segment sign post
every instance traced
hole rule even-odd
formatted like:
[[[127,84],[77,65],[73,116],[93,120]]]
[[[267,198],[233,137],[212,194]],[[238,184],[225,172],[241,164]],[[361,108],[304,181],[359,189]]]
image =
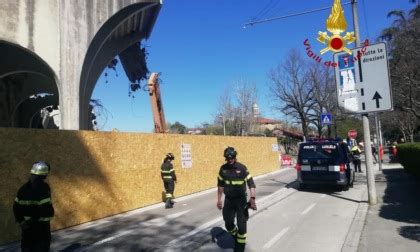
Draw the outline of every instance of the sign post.
[[[388,58],[385,43],[379,43],[373,45],[356,48],[352,50],[352,54],[342,53],[338,53],[334,54],[334,62],[338,64],[335,69],[335,73],[337,88],[337,93],[338,105],[343,108],[345,112],[362,115],[364,139],[365,145],[366,168],[369,203],[374,206],[377,202],[377,199],[371,147],[368,113],[391,110],[393,108],[390,82],[388,66]],[[359,36],[357,28],[356,35],[357,41]],[[358,22],[357,17],[353,21]],[[357,42],[358,46],[360,46],[360,41]],[[355,7],[355,1],[353,6]]]

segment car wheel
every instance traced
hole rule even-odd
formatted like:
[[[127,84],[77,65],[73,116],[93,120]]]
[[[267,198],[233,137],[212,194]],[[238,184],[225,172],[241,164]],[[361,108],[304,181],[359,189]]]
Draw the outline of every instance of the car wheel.
[[[342,188],[343,191],[348,191],[350,186],[348,183],[347,185],[343,185]]]

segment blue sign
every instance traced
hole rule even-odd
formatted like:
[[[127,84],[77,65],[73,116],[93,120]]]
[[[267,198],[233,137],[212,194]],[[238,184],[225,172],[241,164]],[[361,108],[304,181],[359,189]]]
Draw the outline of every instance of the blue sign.
[[[321,124],[324,125],[331,125],[332,123],[332,115],[330,114],[322,114],[321,117]]]

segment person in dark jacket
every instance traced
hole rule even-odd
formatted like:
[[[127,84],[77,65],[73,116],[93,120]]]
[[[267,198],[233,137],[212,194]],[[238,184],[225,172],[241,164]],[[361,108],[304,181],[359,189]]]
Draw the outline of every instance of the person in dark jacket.
[[[224,156],[226,160],[225,164],[220,167],[218,178],[218,184],[217,207],[219,210],[223,209],[223,217],[227,231],[232,235],[235,240],[235,252],[241,252],[245,250],[247,227],[247,221],[249,217],[248,208],[256,210],[255,191],[256,186],[251,175],[250,175],[246,166],[238,162],[236,158],[237,152],[233,147],[227,147],[224,152]],[[250,199],[248,203],[246,189],[247,184],[250,192]],[[224,206],[222,200],[222,194],[225,193]],[[235,223],[235,216],[236,218],[236,226]]]
[[[378,163],[378,160],[376,156],[377,154],[377,150],[373,143],[371,143],[371,149],[373,158],[375,159],[375,163]]]
[[[173,208],[174,203],[173,199],[173,195],[175,187],[175,184],[177,180],[174,168],[171,162],[175,159],[174,155],[172,153],[168,153],[165,157],[163,162],[161,166],[161,176],[163,181],[166,194],[166,199],[165,208]]]
[[[45,181],[50,171],[50,167],[48,163],[44,162],[37,162],[33,164],[29,181],[24,184],[18,191],[13,207],[14,217],[19,224],[22,232],[21,247],[22,252],[28,252],[35,251],[40,252],[49,251],[51,239],[50,222],[54,215],[54,209],[52,204],[50,187]]]
[[[353,162],[355,169],[356,172],[362,172],[361,169],[361,155],[362,153],[360,149],[357,145],[356,145],[352,147],[351,151],[353,158]]]

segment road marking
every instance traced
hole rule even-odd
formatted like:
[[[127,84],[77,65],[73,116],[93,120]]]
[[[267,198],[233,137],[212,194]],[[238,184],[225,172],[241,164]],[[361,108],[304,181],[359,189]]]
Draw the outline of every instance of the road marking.
[[[306,215],[316,204],[317,203],[313,203],[305,209],[301,214],[304,215]]]
[[[190,237],[201,232],[218,223],[223,221],[223,217],[219,217],[203,224],[199,227],[193,230],[188,233],[181,236],[171,241],[165,245],[166,248],[171,247],[182,247],[184,241],[190,242],[189,236]],[[263,205],[267,202],[271,203],[275,197],[278,200],[277,196],[281,195],[282,193],[282,197],[286,191],[285,197],[286,196],[295,191],[290,188],[283,188],[279,190],[256,201],[257,206],[259,206],[259,204]],[[254,211],[250,213],[250,217],[257,213],[262,209],[266,208],[264,207],[258,209],[258,211]]]
[[[191,211],[193,209],[189,209],[184,211],[165,216],[165,217],[158,218],[154,219],[141,223],[139,223],[139,226],[147,226],[145,227],[152,226],[164,226],[167,222],[171,220],[179,217]],[[138,230],[139,229],[136,228],[132,229],[120,232],[115,235],[109,237],[101,240],[90,245],[89,247],[94,247],[111,241],[122,236],[129,234]]]
[[[287,228],[284,228],[276,235],[264,245],[263,249],[265,250],[268,249],[278,241],[282,236],[288,232],[289,228],[290,227],[285,227]]]
[[[134,231],[135,230],[126,230],[128,231],[124,231],[120,232],[117,234],[113,236],[109,237],[105,239],[103,239],[95,243],[94,243],[90,246],[88,247],[92,247],[100,245],[104,243],[108,242],[125,235],[130,233]]]
[[[105,219],[101,219],[103,220],[94,221],[96,222],[91,222],[83,224],[80,225],[83,225],[83,229],[93,228],[94,227],[105,224],[110,223],[110,221]]]
[[[188,233],[181,236],[169,242],[166,246],[171,247],[176,245],[180,245],[180,242],[185,239],[198,233],[204,230],[217,223],[222,221],[224,219],[221,217],[220,217],[213,219],[214,220],[208,222],[193,230]]]

